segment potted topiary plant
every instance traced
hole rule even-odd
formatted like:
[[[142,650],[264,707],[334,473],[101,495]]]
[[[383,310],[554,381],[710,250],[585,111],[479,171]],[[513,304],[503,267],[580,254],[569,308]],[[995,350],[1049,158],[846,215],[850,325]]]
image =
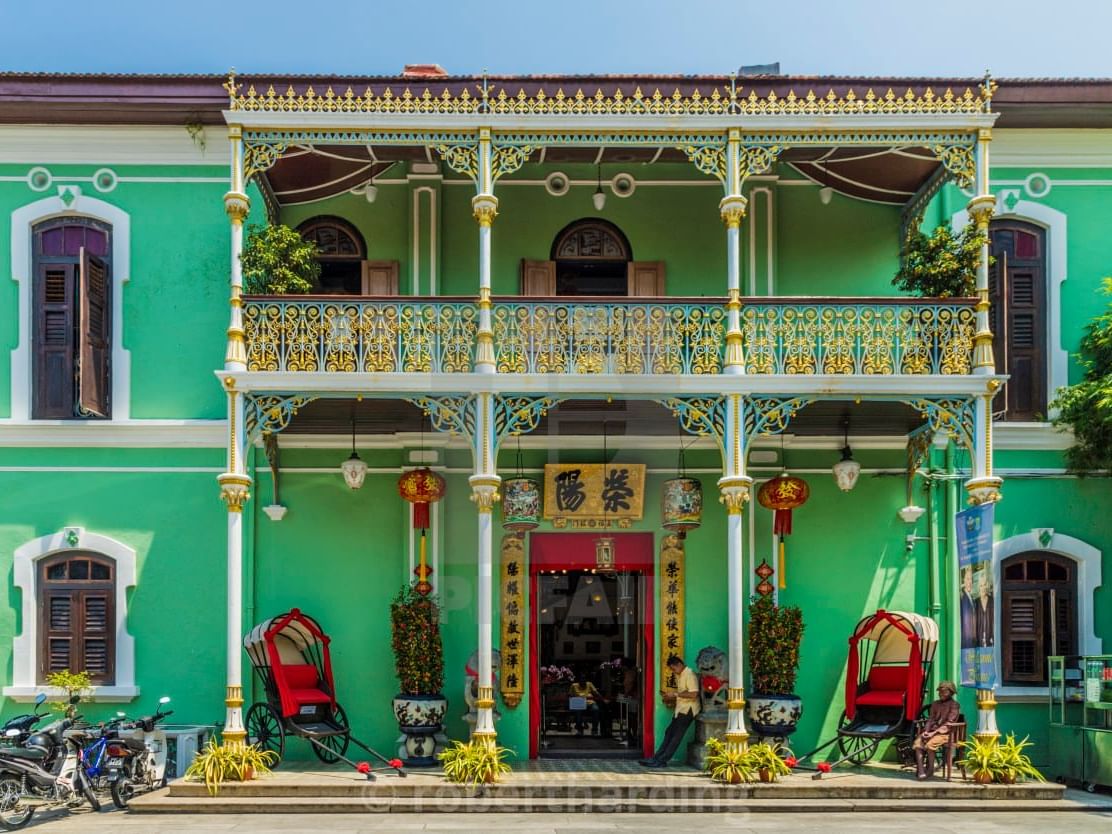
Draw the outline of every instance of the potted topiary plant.
[[[245,290],[248,294],[304,294],[312,291],[320,274],[320,265],[317,259],[318,253],[315,243],[306,240],[295,230],[284,224],[250,228],[240,256]]]
[[[226,746],[210,740],[202,750],[198,751],[185,773],[186,780],[204,781],[210,795],[216,795],[224,781],[249,781],[270,772],[270,766],[277,762],[278,757],[275,752],[261,749],[254,745]]]
[[[1003,742],[996,738],[973,738],[963,743],[964,757],[957,763],[971,774],[973,781],[979,784],[999,783],[1010,784],[1030,778],[1039,781],[1045,781],[1043,776],[1034,766],[1024,750],[1033,744],[1026,738],[1020,742],[1016,740],[1014,734],[1008,734]]]
[[[757,781],[758,775],[752,765],[752,761],[747,750],[732,749],[718,738],[711,737],[706,740],[706,754],[703,768],[713,781],[729,784],[738,784]]]
[[[421,594],[412,586],[404,585],[391,604],[392,647],[401,691],[393,700],[393,710],[405,739],[406,762],[412,766],[430,766],[435,764],[435,735],[441,731],[449,701],[441,693],[444,679],[443,657],[438,604],[434,598]]]
[[[747,703],[747,713],[751,727],[759,735],[765,737],[784,738],[794,732],[802,713],[801,699],[794,691],[800,655],[800,646],[804,628],[802,613],[798,607],[780,606],[769,596],[755,597],[749,608],[748,650],[751,685]]]
[[[491,784],[497,781],[499,776],[510,771],[510,766],[503,760],[510,751],[506,748],[481,741],[471,740],[467,742],[456,741],[447,749],[440,753],[438,757],[442,763],[445,777],[448,781],[476,786],[482,784]]]
[[[941,298],[974,296],[976,292],[976,274],[986,237],[971,223],[955,236],[948,225],[939,225],[930,236],[917,229],[908,234],[901,256],[901,266],[892,283],[902,291],[923,297]]]
[[[782,776],[791,774],[791,768],[781,755],[782,749],[779,744],[758,743],[749,747],[746,752],[750,768],[756,772],[760,782],[775,782]]]

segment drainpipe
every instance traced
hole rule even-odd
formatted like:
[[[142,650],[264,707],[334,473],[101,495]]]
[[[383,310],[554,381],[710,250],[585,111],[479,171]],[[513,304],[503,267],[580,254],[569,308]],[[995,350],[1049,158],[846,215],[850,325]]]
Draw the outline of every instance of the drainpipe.
[[[954,478],[954,452],[952,442],[947,445],[945,453],[945,465],[947,498],[946,505],[946,546],[945,575],[948,595],[953,595],[958,585],[958,558],[953,531],[953,518],[959,507],[958,479]],[[960,679],[960,619],[957,615],[956,597],[952,597],[948,609],[948,629],[949,637],[948,666],[950,679],[957,683]]]

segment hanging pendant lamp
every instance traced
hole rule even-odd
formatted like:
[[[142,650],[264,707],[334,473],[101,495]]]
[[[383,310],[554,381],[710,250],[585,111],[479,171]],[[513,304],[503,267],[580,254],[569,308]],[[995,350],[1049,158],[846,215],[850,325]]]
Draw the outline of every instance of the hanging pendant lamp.
[[[847,493],[853,489],[858,479],[861,468],[860,464],[853,459],[851,449],[848,442],[849,417],[845,417],[844,422],[844,443],[841,453],[841,460],[834,465],[832,470],[835,481],[840,490]]]
[[[541,486],[536,480],[524,476],[519,435],[517,441],[517,471],[515,476],[502,482],[502,496],[503,528],[520,535],[539,526],[541,505]]]
[[[352,449],[350,457],[341,464],[341,470],[346,483],[353,491],[362,488],[368,467],[366,463],[360,458],[355,448],[356,427],[355,422],[355,410],[353,404],[351,417],[352,435]]]
[[[604,209],[606,201],[606,196],[601,185],[601,163],[598,164],[598,181],[596,190],[593,195],[592,199],[595,210],[600,212]]]
[[[686,476],[684,450],[681,439],[676,477],[665,481],[662,488],[661,511],[663,528],[677,533],[680,538],[684,538],[689,530],[700,527],[703,502],[703,498],[700,480]]]

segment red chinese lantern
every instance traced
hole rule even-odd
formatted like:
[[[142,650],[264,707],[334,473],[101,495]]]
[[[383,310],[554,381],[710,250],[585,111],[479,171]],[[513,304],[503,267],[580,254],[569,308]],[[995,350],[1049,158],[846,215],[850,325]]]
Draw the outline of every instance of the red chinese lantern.
[[[781,474],[762,485],[758,492],[758,501],[765,508],[774,510],[774,523],[773,532],[778,538],[778,563],[779,588],[786,588],[785,575],[785,550],[784,537],[791,534],[792,510],[804,504],[810,496],[808,483],[783,471]]]
[[[443,477],[426,467],[404,472],[398,482],[399,495],[405,500],[413,504],[413,527],[421,532],[419,543],[419,562],[414,571],[418,580],[415,587],[419,593],[427,595],[432,591],[432,585],[428,580],[433,570],[427,565],[426,538],[426,531],[430,525],[430,504],[441,499],[445,493],[446,483]]]

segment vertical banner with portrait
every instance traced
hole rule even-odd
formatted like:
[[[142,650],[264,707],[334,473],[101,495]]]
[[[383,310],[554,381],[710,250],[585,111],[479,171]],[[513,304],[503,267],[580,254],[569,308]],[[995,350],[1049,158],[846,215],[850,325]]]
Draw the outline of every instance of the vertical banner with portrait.
[[[959,606],[961,626],[961,685],[981,689],[990,689],[997,683],[994,656],[995,599],[992,571],[994,504],[990,502],[968,508],[954,515],[959,566]]]

